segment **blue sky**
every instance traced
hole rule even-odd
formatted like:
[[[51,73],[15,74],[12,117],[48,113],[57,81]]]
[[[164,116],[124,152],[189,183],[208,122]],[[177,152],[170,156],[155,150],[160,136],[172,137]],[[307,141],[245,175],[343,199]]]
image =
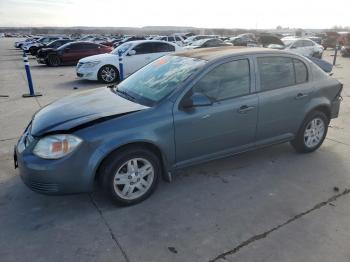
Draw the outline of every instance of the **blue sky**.
[[[127,1],[111,0],[0,0],[0,26],[131,26],[140,27],[154,25],[163,25],[227,28],[274,28],[278,25],[285,27],[318,28],[329,28],[335,25],[350,26],[349,12],[350,8],[350,0],[339,0],[332,2],[309,0],[278,1],[266,0],[250,0],[246,1],[220,0],[213,1],[205,0],[198,1],[182,0],[131,0]]]

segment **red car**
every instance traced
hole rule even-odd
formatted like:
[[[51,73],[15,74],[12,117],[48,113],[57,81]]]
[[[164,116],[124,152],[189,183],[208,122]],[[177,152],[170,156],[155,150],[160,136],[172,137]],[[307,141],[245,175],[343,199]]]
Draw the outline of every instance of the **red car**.
[[[40,60],[41,63],[45,63],[49,66],[70,65],[76,65],[78,61],[82,58],[89,56],[105,53],[111,52],[114,48],[90,42],[72,42],[64,45],[56,49],[51,50],[47,53],[46,57]]]

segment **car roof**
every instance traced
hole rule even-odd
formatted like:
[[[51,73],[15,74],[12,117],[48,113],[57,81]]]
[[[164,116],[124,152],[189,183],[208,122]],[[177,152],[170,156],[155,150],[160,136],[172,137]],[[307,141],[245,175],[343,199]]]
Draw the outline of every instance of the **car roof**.
[[[263,48],[246,47],[236,46],[229,46],[225,47],[218,47],[198,49],[193,49],[177,52],[170,55],[181,56],[205,60],[209,61],[217,59],[222,58],[233,56],[256,54],[286,54],[290,55],[292,53],[279,50]]]
[[[149,43],[153,42],[158,43],[164,43],[169,44],[175,46],[176,46],[176,45],[170,42],[165,41],[161,40],[136,40],[132,41],[127,42],[129,43],[137,44],[144,43]]]

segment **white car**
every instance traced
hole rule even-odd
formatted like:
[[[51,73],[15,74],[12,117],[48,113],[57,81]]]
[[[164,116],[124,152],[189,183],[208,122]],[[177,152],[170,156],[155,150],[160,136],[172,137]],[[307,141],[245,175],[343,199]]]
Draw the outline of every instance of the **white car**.
[[[98,80],[104,83],[112,83],[120,80],[119,58],[118,53],[121,49],[123,61],[123,77],[125,78],[144,66],[162,56],[171,52],[182,50],[182,48],[173,43],[169,42],[153,40],[139,40],[127,42],[119,46],[110,53],[91,56],[79,60],[76,69],[77,76],[82,79],[91,80]]]
[[[281,39],[285,46],[284,50],[287,50],[301,55],[319,58],[322,58],[322,56],[324,49],[322,46],[311,40],[307,38],[286,37]]]
[[[33,42],[41,38],[39,37],[32,37],[30,38],[26,38],[25,40],[17,41],[14,43],[14,46],[17,48],[22,48],[22,45],[26,43]]]
[[[178,45],[179,46],[183,46],[184,44],[184,40],[186,39],[184,39],[180,36],[173,35],[171,36],[159,36],[152,39],[155,40],[160,40],[174,43]]]
[[[214,35],[193,35],[195,36],[191,36],[184,40],[185,45],[189,45],[194,42],[202,39],[214,38],[218,38],[220,36]]]

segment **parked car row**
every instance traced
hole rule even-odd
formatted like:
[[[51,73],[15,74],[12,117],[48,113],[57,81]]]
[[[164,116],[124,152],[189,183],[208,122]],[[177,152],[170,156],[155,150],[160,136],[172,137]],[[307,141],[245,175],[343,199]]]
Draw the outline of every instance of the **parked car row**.
[[[259,46],[289,51],[298,54],[310,57],[322,58],[323,47],[309,38],[285,37],[281,39],[271,34],[256,34],[248,33],[230,38],[225,38],[214,35],[196,35],[188,37],[179,36],[175,35],[171,36],[153,36],[148,38],[136,36],[128,36],[107,40],[110,42],[103,42],[107,38],[87,36],[83,38],[90,41],[77,41],[60,36],[55,36],[36,38],[15,43],[17,47],[21,46],[25,50],[31,50],[31,54],[36,55],[37,62],[40,64],[45,64],[52,67],[63,65],[76,65],[76,76],[82,79],[98,81],[108,84],[118,82],[121,78],[118,57],[118,52],[121,51],[124,63],[123,77],[126,78],[144,66],[160,57],[172,52],[183,50],[214,47],[237,46],[245,46],[250,47]],[[350,51],[344,47],[341,51],[344,56]],[[96,43],[90,40],[101,41],[103,44]]]

